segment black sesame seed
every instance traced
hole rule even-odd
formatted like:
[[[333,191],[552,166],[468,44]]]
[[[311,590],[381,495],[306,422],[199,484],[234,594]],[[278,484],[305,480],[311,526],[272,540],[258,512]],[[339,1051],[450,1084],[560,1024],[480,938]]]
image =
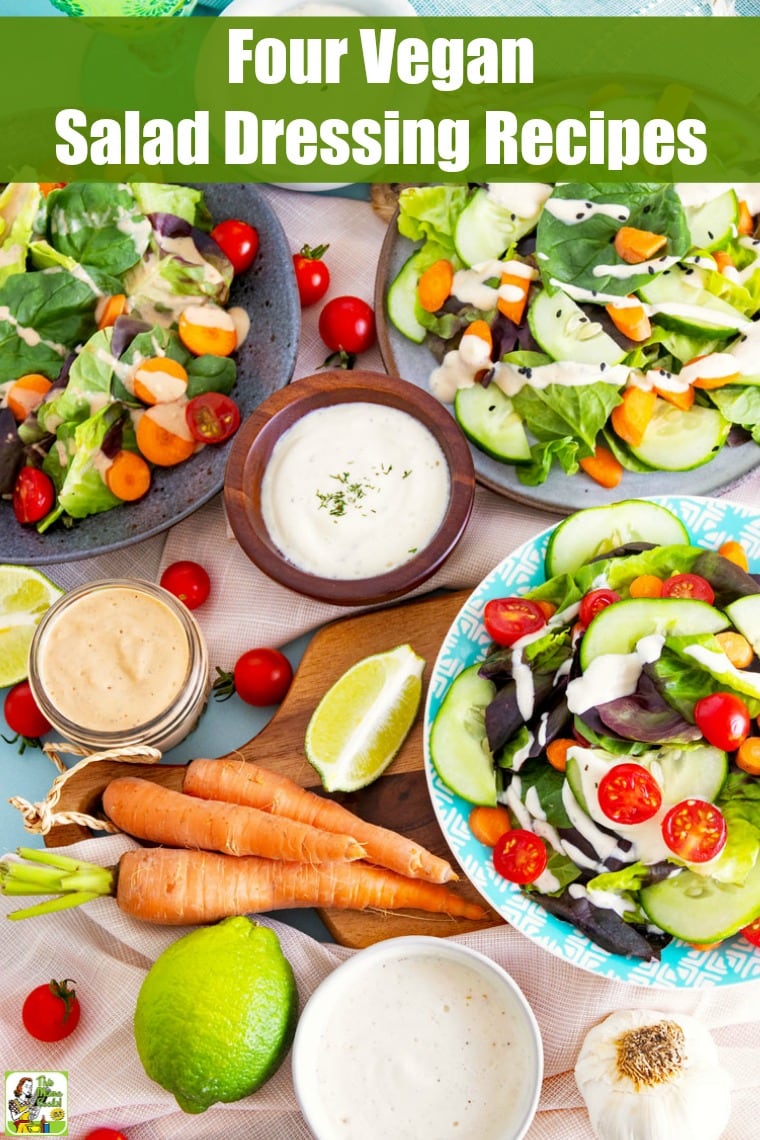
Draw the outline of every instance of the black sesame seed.
[[[650,265],[649,267],[648,265],[648,270],[649,275],[654,275],[655,271],[654,267]]]
[[[649,213],[651,210],[651,204],[646,204],[643,208],[642,212],[645,214]]]
[[[601,372],[605,371],[607,366],[605,361],[604,363],[604,361],[600,363],[600,370]]]
[[[577,212],[575,216],[577,220],[582,220],[585,216],[584,212]]]
[[[555,315],[557,319],[561,318],[562,314],[562,310],[558,308]]]
[[[709,231],[707,231],[708,236],[710,240],[714,240],[714,236],[713,232]]]

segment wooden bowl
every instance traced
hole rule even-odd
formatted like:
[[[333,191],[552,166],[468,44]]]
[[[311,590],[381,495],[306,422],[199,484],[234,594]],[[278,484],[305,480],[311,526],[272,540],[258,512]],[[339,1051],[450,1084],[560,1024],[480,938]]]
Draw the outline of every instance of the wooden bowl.
[[[296,381],[267,398],[238,429],[229,455],[224,486],[224,501],[230,525],[245,554],[270,578],[301,594],[338,605],[361,605],[385,602],[406,594],[430,578],[446,560],[460,540],[472,510],[475,483],[471,453],[465,437],[451,415],[434,397],[406,381],[375,372],[335,370],[325,371]],[[303,416],[319,408],[350,402],[369,402],[394,407],[412,415],[428,429],[441,447],[449,467],[451,495],[441,524],[428,545],[407,562],[379,576],[357,579],[338,579],[318,576],[301,569],[288,560],[272,541],[262,515],[261,488],[263,477],[274,447],[281,436]]]

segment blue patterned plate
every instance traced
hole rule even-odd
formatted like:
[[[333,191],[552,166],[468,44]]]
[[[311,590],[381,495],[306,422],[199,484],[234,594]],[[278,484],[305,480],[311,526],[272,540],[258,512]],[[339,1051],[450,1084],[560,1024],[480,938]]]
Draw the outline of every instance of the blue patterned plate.
[[[602,950],[569,924],[553,916],[494,871],[489,849],[475,840],[467,824],[471,805],[451,792],[439,779],[431,762],[428,745],[430,728],[451,681],[461,670],[485,657],[490,641],[481,619],[485,605],[492,598],[524,592],[544,581],[544,557],[551,527],[512,553],[483,580],[463,606],[444,639],[432,672],[425,710],[425,770],[436,817],[452,851],[472,884],[504,919],[545,950],[567,962],[601,976],[648,987],[683,988],[734,984],[760,978],[760,953],[739,935],[724,942],[717,950],[700,952],[675,939],[665,948],[660,961],[644,963]],[[714,550],[731,538],[743,544],[753,569],[760,569],[760,512],[734,503],[706,498],[667,496],[652,499],[671,510],[685,523],[695,544]]]

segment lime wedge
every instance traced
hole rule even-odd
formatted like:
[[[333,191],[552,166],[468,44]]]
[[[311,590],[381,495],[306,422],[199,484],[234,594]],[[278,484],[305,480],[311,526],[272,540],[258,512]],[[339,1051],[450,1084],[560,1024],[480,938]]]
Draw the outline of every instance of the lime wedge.
[[[413,723],[421,701],[424,661],[407,644],[362,659],[339,678],[320,701],[307,727],[305,745],[307,758],[318,772],[325,790],[350,792],[366,786],[380,776],[399,750]]]
[[[44,613],[55,600],[62,595],[63,591],[39,571],[21,566],[2,564],[0,568],[0,687],[8,687],[27,677],[29,649],[35,629]]]

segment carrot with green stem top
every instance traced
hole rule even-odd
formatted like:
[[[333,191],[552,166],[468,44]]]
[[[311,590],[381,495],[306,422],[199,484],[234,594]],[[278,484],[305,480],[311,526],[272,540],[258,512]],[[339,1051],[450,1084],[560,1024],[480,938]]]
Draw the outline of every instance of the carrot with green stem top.
[[[438,883],[456,879],[456,875],[448,862],[434,855],[418,844],[391,830],[365,821],[335,801],[315,794],[287,777],[242,759],[196,759],[187,766],[182,790],[192,796],[246,805],[328,831],[352,835],[363,847],[368,861],[408,876]]]
[[[418,910],[477,921],[485,917],[485,908],[460,897],[446,886],[414,880],[361,862],[310,864],[225,855],[213,852],[150,848],[125,852],[115,868],[103,868],[50,851],[20,848],[16,854],[40,866],[41,874],[33,881],[25,877],[30,869],[23,864],[7,861],[0,863],[0,893],[10,895],[59,894],[56,898],[9,913],[8,918],[18,920],[73,906],[96,897],[114,896],[121,910],[133,918],[162,925],[207,924],[232,915],[305,907],[395,911]]]
[[[363,847],[352,836],[321,830],[300,822],[277,817],[250,807],[195,798],[140,778],[128,776],[116,778],[107,785],[103,793],[103,805],[106,815],[119,829],[136,838],[177,847],[217,851],[237,856],[256,855],[270,859],[322,862],[361,859],[365,853]]]

